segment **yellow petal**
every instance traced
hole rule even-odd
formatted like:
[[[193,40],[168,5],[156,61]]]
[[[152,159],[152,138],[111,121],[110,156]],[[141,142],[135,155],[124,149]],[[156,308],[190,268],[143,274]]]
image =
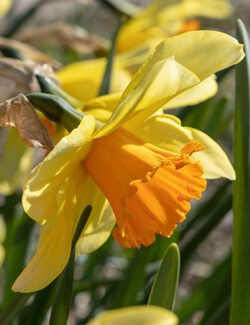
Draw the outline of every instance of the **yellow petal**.
[[[198,84],[192,87],[185,90],[181,93],[168,102],[163,108],[166,109],[171,109],[180,107],[184,107],[190,105],[195,105],[208,99],[216,94],[218,89],[218,85],[215,79],[214,75],[207,78]]]
[[[155,53],[155,60],[159,60],[160,57],[165,56],[165,57],[174,56],[175,60],[198,76],[202,80],[208,77],[218,71],[226,68],[239,62],[244,57],[243,46],[234,38],[224,33],[214,31],[203,30],[199,31],[193,31],[169,38],[165,40],[157,46]]]
[[[49,284],[61,273],[69,259],[72,239],[82,211],[87,204],[91,204],[93,208],[89,217],[88,221],[81,234],[76,246],[76,254],[85,253],[90,253],[100,247],[109,237],[113,229],[115,222],[114,217],[105,197],[86,173],[82,164],[75,164],[68,175],[65,178],[56,194],[55,199],[57,203],[57,209],[56,214],[41,227],[41,234],[37,252],[15,282],[12,289],[19,292],[28,292],[40,290]]]
[[[94,98],[98,95],[100,88],[106,64],[106,60],[103,58],[99,58],[101,59],[89,60],[74,63],[65,67],[57,73],[58,78],[60,79],[62,88],[77,99],[84,101]],[[111,92],[113,93],[123,91],[130,81],[131,77],[129,73],[124,70],[119,64],[115,64],[114,66],[111,85]]]
[[[93,115],[97,120],[102,122],[105,123],[107,122],[115,109],[116,108],[121,96],[121,93],[116,93],[107,95],[97,97],[84,103],[84,113],[87,114]]]
[[[107,311],[99,315],[91,321],[86,324],[89,325],[125,325],[129,324],[134,325],[178,325],[178,319],[176,315],[170,311],[161,307],[155,306],[136,306],[134,307],[130,307],[113,310]]]
[[[225,177],[232,180],[235,179],[235,172],[226,154],[218,144],[208,136],[202,132],[191,128],[183,127],[168,115],[161,115],[152,117],[138,128],[130,130],[146,142],[150,142],[159,147],[175,153],[178,153],[183,147],[185,145],[191,141],[197,141],[205,146],[204,150],[195,153],[189,158],[193,161],[200,161],[201,164],[204,170],[204,176],[207,178],[214,178]]]
[[[162,59],[164,55],[152,65],[151,57],[135,76],[124,92],[116,109],[109,120],[104,127],[97,132],[96,137],[99,137],[111,132],[116,128],[131,114],[135,111],[143,111],[139,116],[136,112],[137,116],[130,118],[129,123],[137,123],[137,120],[141,121],[152,114],[163,106],[168,101],[185,89],[198,83],[199,79],[193,73],[182,66],[172,58]]]
[[[3,140],[5,137],[7,138],[3,148],[3,152],[1,156],[0,165],[0,193],[6,195],[10,195],[19,188],[27,175],[32,166],[32,149],[25,144],[21,139],[19,135],[16,130],[11,128],[11,129],[6,130],[6,135],[2,134]]]
[[[83,230],[79,239],[76,246],[76,255],[81,254],[88,254],[94,251],[104,244],[110,235],[114,227],[115,223],[115,219],[111,208],[107,201],[106,197],[104,195],[93,181],[90,176],[87,176],[83,188],[81,195],[82,201],[83,201],[80,205],[84,207],[89,204],[93,207],[89,218],[86,225]]]
[[[228,0],[184,0],[180,6],[180,12],[181,10],[180,16],[188,18],[186,17],[200,16],[212,18],[223,19],[229,17],[233,12],[233,8],[231,4]]]
[[[70,134],[62,139],[41,163],[32,171],[29,179],[24,187],[23,200],[23,205],[25,210],[30,217],[42,224],[56,215],[58,210],[57,193],[65,179],[71,172],[73,165],[77,166],[84,159],[88,152],[90,145],[89,141],[95,128],[95,120],[91,115],[87,115],[82,120],[78,128],[74,129]]]
[[[206,178],[213,178],[224,177],[234,181],[235,177],[235,172],[227,156],[220,146],[207,135],[197,129],[187,128],[187,130],[191,131],[193,139],[201,143],[205,146],[205,150],[192,154],[192,158],[199,161],[205,170],[204,174]]]
[[[61,188],[61,196],[68,198],[62,201],[61,205],[53,219],[48,221],[45,225],[41,226],[41,236],[37,251],[29,263],[13,284],[12,290],[19,292],[30,292],[39,290],[45,287],[49,284],[62,272],[68,261],[70,254],[73,235],[78,220],[74,217],[76,209],[76,197],[74,194],[77,190],[76,183],[82,178],[78,171],[74,171],[64,182]]]

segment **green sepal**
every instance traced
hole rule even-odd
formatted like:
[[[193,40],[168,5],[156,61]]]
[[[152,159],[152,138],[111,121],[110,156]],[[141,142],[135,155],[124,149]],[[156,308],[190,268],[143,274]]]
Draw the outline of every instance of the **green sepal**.
[[[60,97],[55,95],[39,93],[32,93],[25,96],[28,97],[27,98],[34,107],[40,111],[49,119],[64,126],[68,131],[71,131],[78,126],[80,122],[84,115],[83,113],[77,110],[68,103],[67,101]]]

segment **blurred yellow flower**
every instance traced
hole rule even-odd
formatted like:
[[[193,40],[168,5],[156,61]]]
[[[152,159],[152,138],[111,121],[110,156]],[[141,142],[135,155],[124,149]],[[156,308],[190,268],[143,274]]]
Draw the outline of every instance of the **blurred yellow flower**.
[[[12,5],[12,0],[1,0],[0,5],[0,17],[4,16],[8,12]]]
[[[190,208],[190,199],[199,198],[206,185],[204,178],[226,177],[230,179],[235,179],[234,171],[225,153],[210,137],[200,131],[182,126],[176,117],[159,113],[159,109],[185,92],[197,87],[201,82],[217,71],[240,61],[244,55],[241,45],[234,38],[222,33],[210,31],[197,31],[183,34],[163,41],[150,56],[123,93],[116,106],[111,100],[114,111],[104,125],[98,129],[95,118],[92,114],[85,114],[78,127],[60,141],[42,162],[32,172],[24,188],[23,205],[29,216],[41,224],[41,235],[37,252],[13,285],[13,291],[28,292],[38,290],[46,286],[61,273],[67,262],[70,254],[72,238],[82,210],[88,203],[94,207],[76,246],[77,253],[89,253],[96,249],[106,241],[116,223],[114,235],[121,244],[127,247],[138,247],[151,244],[157,233],[170,237],[178,222],[182,221]],[[92,112],[105,107],[109,101],[109,95],[90,103]],[[85,113],[89,112],[86,104]],[[110,204],[115,215],[111,213]]]
[[[73,63],[63,68],[59,71],[57,73],[58,78],[60,79],[62,88],[76,98],[83,101],[89,100],[97,96],[100,90],[101,83],[104,73],[106,62],[106,58],[101,58],[97,59],[89,60]],[[114,93],[123,91],[129,83],[131,79],[131,74],[125,70],[119,62],[116,62],[113,68],[113,72],[111,82],[111,87],[110,92]]]
[[[200,16],[219,19],[223,19],[229,17],[232,13],[232,6],[228,0],[183,0],[179,1],[159,0],[155,0],[136,16],[123,25],[120,31],[117,43],[117,50],[120,54],[139,47],[145,44],[150,44],[150,47],[157,45],[164,38],[190,30],[199,28],[198,22],[194,20],[189,21],[188,19]]]
[[[139,325],[178,325],[178,319],[176,315],[172,312],[168,310],[161,307],[155,306],[136,306],[134,307],[130,307],[113,310],[107,311],[102,313],[86,324],[89,325]]]
[[[150,50],[167,37],[200,28],[200,22],[192,17],[201,16],[220,19],[228,17],[232,14],[232,6],[228,0],[183,0],[179,1],[159,0],[154,0],[150,5],[143,10],[136,16],[123,25],[119,33],[116,45],[117,54],[115,58],[111,82],[110,93],[122,92],[131,80],[131,76],[145,60]],[[96,59],[77,62],[64,67],[56,73],[60,80],[62,88],[80,100],[85,101],[97,96],[100,89],[101,82],[107,61],[104,57]],[[211,96],[215,94],[217,87],[215,79],[209,78],[209,84],[214,90]]]

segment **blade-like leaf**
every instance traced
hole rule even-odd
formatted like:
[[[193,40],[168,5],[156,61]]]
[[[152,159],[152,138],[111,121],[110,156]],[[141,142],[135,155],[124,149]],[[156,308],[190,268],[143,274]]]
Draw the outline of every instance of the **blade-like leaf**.
[[[250,189],[250,99],[250,44],[247,31],[242,21],[238,21],[237,34],[239,41],[244,43],[246,56],[244,60],[236,67],[236,100],[235,123],[235,169],[237,177],[234,186],[234,198],[233,202],[234,210],[233,241],[233,264],[232,287],[232,296],[230,324],[233,325],[239,324],[239,319],[241,324],[250,324],[250,279],[249,275],[250,263],[250,211],[249,207]]]
[[[157,273],[153,284],[148,303],[150,305],[155,305],[164,307],[168,309],[173,310],[174,306],[176,291],[178,283],[179,278],[180,260],[180,256],[178,246],[173,242],[168,248]]]

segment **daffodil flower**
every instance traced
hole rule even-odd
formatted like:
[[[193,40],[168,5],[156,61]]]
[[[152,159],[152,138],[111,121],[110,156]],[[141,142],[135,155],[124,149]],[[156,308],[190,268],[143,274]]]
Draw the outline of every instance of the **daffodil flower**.
[[[178,325],[178,319],[176,315],[172,312],[168,310],[161,307],[155,306],[144,306],[142,305],[140,306],[129,307],[112,310],[107,311],[102,313],[97,316],[92,320],[87,323],[87,325],[125,325],[129,324],[138,325]]]
[[[167,37],[185,32],[191,30],[199,29],[200,25],[198,20],[186,20],[198,16],[222,19],[232,15],[232,6],[228,0],[191,0],[173,1],[169,4],[169,0],[154,0],[150,5],[143,10],[136,16],[123,25],[119,32],[116,44],[117,54],[115,58],[114,63],[110,92],[113,93],[123,91],[131,80],[131,76],[143,62],[147,56],[150,50]],[[78,99],[84,101],[89,100],[97,96],[100,89],[100,86],[107,60],[104,58],[97,58],[99,59],[87,60],[73,63],[66,66],[56,73],[61,82],[62,88]],[[204,88],[209,84],[209,92],[204,100],[216,94],[217,84],[214,78],[208,78],[205,83]],[[207,93],[203,91],[204,96]]]
[[[82,210],[88,204],[92,205],[93,209],[78,241],[76,247],[77,254],[92,252],[102,245],[108,238],[115,224],[114,236],[119,243],[126,247],[139,247],[143,245],[151,245],[157,233],[169,238],[178,223],[185,219],[192,199],[199,199],[206,186],[206,178],[226,177],[230,179],[235,179],[234,171],[225,153],[209,136],[195,129],[183,127],[176,117],[159,113],[159,109],[201,82],[217,71],[240,61],[244,56],[242,46],[233,38],[223,33],[208,31],[198,31],[184,34],[165,40],[158,46],[135,76],[120,98],[109,119],[98,130],[95,117],[90,114],[85,115],[78,126],[68,136],[64,137],[37,167],[32,171],[29,179],[24,187],[23,206],[28,215],[41,225],[41,235],[37,251],[27,266],[13,285],[13,291],[28,292],[38,290],[46,286],[62,272],[70,255],[72,238]],[[106,95],[99,103],[105,102]]]
[[[232,13],[232,6],[228,0],[183,0],[179,1],[159,0],[154,0],[143,10],[136,16],[128,21],[121,29],[117,42],[117,51],[120,53],[130,51],[148,43],[150,47],[155,46],[158,42],[167,37],[172,36],[191,29],[192,28],[196,29],[200,27],[194,19],[191,23],[187,19],[200,16],[218,19],[223,19],[229,17]]]

